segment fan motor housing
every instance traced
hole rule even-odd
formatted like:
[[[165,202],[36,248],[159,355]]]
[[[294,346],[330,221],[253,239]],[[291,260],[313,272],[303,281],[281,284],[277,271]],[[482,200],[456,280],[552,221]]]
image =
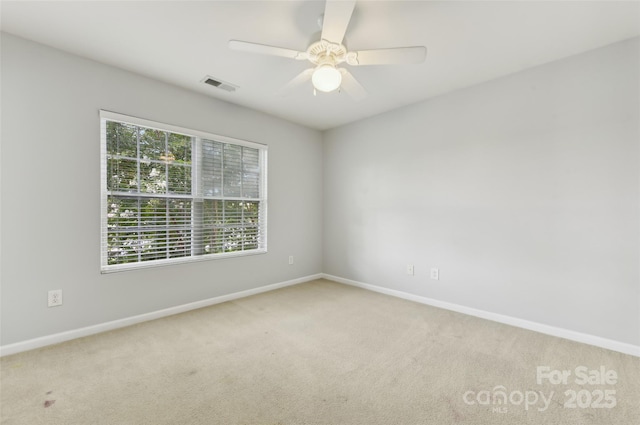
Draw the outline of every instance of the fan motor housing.
[[[344,44],[338,44],[329,42],[325,40],[321,40],[311,44],[307,49],[306,52],[308,56],[308,60],[312,63],[316,65],[328,63],[335,65],[344,61],[347,53],[347,50]]]

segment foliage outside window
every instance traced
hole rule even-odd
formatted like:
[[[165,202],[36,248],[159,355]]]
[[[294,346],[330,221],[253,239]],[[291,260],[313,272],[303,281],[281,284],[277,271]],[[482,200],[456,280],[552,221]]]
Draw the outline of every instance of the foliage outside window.
[[[101,111],[102,165],[102,272],[178,262],[266,252],[266,146]]]

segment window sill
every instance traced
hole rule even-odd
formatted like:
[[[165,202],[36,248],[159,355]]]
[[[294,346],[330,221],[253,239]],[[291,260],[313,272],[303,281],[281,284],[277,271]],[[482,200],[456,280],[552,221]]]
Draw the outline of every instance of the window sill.
[[[173,259],[153,260],[144,262],[102,266],[101,269],[101,274],[105,274],[150,268],[197,262],[216,260],[265,254],[267,253],[267,249],[257,249],[259,250],[244,251],[240,251],[218,254],[213,254],[189,257],[182,257]]]

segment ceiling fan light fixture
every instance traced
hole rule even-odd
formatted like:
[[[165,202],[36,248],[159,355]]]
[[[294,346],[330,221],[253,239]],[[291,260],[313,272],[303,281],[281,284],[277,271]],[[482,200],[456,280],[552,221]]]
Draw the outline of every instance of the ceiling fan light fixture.
[[[339,88],[342,81],[342,74],[336,67],[330,64],[324,64],[317,67],[312,74],[312,85],[318,90],[324,92],[330,92]]]

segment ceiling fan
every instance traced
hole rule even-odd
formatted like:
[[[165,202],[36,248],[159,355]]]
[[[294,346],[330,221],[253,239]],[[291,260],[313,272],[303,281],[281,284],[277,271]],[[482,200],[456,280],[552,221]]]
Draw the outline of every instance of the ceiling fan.
[[[314,67],[305,70],[295,77],[280,90],[286,92],[310,80],[314,88],[314,95],[316,91],[327,92],[344,89],[354,100],[360,100],[367,96],[366,91],[346,68],[338,66],[344,63],[354,66],[402,64],[415,64],[423,62],[426,57],[426,47],[420,46],[391,48],[355,51],[348,51],[344,44],[344,37],[355,6],[356,0],[326,0],[324,15],[320,17],[319,22],[321,29],[320,39],[310,44],[305,51],[298,51],[291,49],[237,40],[229,40],[229,47],[234,50],[284,57],[299,60],[308,60]]]

